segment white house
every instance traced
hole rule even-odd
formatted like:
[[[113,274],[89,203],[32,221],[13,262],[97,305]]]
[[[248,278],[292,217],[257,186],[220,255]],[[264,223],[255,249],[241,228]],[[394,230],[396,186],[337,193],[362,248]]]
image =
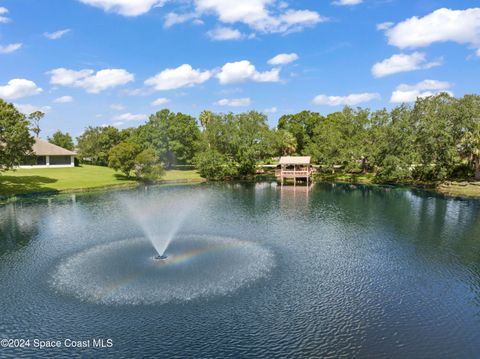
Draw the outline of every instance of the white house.
[[[32,148],[34,154],[34,158],[27,164],[19,166],[21,168],[49,168],[70,167],[74,167],[75,163],[74,161],[76,154],[75,152],[68,150],[56,145],[52,144],[45,140],[39,138],[35,138],[35,142]]]

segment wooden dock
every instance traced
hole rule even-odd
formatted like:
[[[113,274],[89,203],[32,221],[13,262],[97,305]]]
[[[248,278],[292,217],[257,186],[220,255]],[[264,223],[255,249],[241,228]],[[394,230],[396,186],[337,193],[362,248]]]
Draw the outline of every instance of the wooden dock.
[[[290,156],[286,157],[280,157],[280,168],[275,171],[275,175],[280,181],[282,186],[287,180],[293,180],[294,186],[297,184],[297,180],[305,181],[308,187],[312,181],[312,176],[314,171],[311,165],[311,158],[308,156],[298,156],[296,157]]]

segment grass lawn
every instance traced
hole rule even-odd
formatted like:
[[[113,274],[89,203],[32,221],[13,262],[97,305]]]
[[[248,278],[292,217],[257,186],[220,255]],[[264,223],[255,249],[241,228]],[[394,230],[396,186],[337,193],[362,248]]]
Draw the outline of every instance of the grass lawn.
[[[198,172],[194,170],[167,170],[162,180],[165,181],[198,181],[202,180],[202,178]]]
[[[363,174],[363,173],[356,174],[348,173],[337,173],[333,174],[327,173],[317,173],[315,176],[316,180],[324,181],[329,182],[348,183],[361,184],[373,184],[374,175],[370,173]]]
[[[131,179],[127,179],[121,174],[107,167],[84,165],[80,167],[68,168],[28,169],[19,169],[15,171],[9,171],[0,174],[0,196],[9,196],[20,194],[43,192],[58,192],[79,191],[91,189],[118,186],[133,186],[137,185],[137,181]],[[174,170],[167,171],[162,181],[200,181],[202,177],[195,171],[185,171]]]
[[[451,196],[468,197],[480,197],[480,182],[447,182],[440,185],[436,188],[438,192],[447,195]]]

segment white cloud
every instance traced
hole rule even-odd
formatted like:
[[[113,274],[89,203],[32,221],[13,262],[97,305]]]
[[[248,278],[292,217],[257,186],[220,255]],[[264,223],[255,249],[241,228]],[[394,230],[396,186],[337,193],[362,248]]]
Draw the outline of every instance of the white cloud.
[[[0,16],[0,23],[4,23],[2,24],[8,23],[12,20],[11,19],[5,16]],[[0,7],[0,15],[4,15],[8,13],[9,12],[8,9],[4,7]]]
[[[174,25],[184,23],[197,18],[199,14],[193,13],[188,13],[180,14],[173,12],[169,12],[165,17],[164,27],[168,28],[174,26]]]
[[[280,81],[279,76],[280,71],[277,67],[269,71],[261,72],[257,71],[254,65],[246,60],[242,61],[234,62],[225,64],[217,75],[217,79],[218,78],[221,84],[239,83],[247,81],[264,82],[276,82]]]
[[[278,55],[277,55],[269,60],[268,59],[268,64],[273,65],[284,65],[295,61],[298,60],[299,56],[295,53],[285,54],[287,53],[283,53]]]
[[[47,73],[51,75],[50,84],[82,88],[90,93],[98,93],[108,89],[127,84],[128,83],[134,81],[134,75],[123,69],[107,69],[101,70],[95,73],[95,71],[88,69],[78,71],[61,68],[57,68]]]
[[[306,27],[314,25],[318,23],[328,21],[328,19],[321,16],[316,12],[308,10],[288,10],[278,18],[278,25],[275,26],[269,31],[274,32],[290,32],[299,31]]]
[[[159,73],[155,76],[148,79],[144,82],[148,86],[152,86],[154,89],[159,91],[176,89],[183,87],[188,87],[203,83],[210,79],[213,74],[209,71],[194,70],[189,64],[185,64],[173,69],[166,69]]]
[[[5,85],[0,87],[0,98],[6,99],[8,100],[12,100],[24,97],[31,96],[41,93],[43,90],[40,88],[32,81],[24,79],[12,79]]]
[[[215,104],[220,106],[239,107],[243,107],[250,106],[251,102],[251,98],[239,98],[235,99],[222,99],[216,102]]]
[[[92,75],[95,71],[89,69],[77,71],[64,68],[58,68],[46,73],[51,75],[50,82],[51,84],[65,86],[71,86],[78,85],[82,79]]]
[[[22,47],[22,44],[20,43],[15,43],[13,44],[6,45],[4,46],[0,45],[0,54],[9,54],[14,52],[18,50]]]
[[[431,80],[425,80],[414,85],[400,84],[392,94],[390,102],[395,103],[403,103],[414,102],[418,98],[426,97],[435,95],[441,92],[446,92],[450,93],[448,89],[452,87],[451,83],[443,81]]]
[[[401,48],[415,48],[426,47],[434,43],[451,41],[461,44],[466,44],[476,49],[480,49],[480,8],[474,8],[463,10],[454,10],[443,8],[435,11],[423,17],[413,17],[399,23],[386,31],[389,44]]]
[[[361,4],[364,1],[362,0],[338,0],[333,2],[334,5],[343,6],[349,6]]]
[[[78,0],[85,4],[101,8],[105,11],[109,12],[113,12],[125,16],[138,16],[147,13],[154,7],[164,6],[165,0]]]
[[[381,99],[380,94],[376,93],[360,93],[358,94],[352,94],[345,96],[335,96],[319,95],[314,98],[313,102],[318,105],[338,106],[341,105],[353,106],[359,104]]]
[[[381,31],[386,30],[392,27],[395,24],[392,22],[384,22],[376,25],[377,30]]]
[[[71,96],[62,96],[57,98],[53,101],[56,103],[68,103],[73,102],[73,97]]]
[[[415,52],[411,54],[397,54],[376,64],[372,68],[372,74],[377,78],[386,76],[398,73],[424,69],[428,69],[442,64],[442,60],[438,60],[431,62],[427,62],[426,55],[427,54],[419,52]]]
[[[199,23],[201,15],[215,14],[221,22],[225,24],[242,23],[257,31],[268,33],[299,31],[306,27],[315,25],[327,20],[318,13],[310,10],[298,10],[288,9],[288,5],[285,1],[279,2],[275,0],[184,0],[183,4],[193,4],[193,9],[183,14],[172,12],[166,15],[164,26],[167,27],[193,20]],[[169,0],[78,0],[85,4],[101,8],[104,10],[126,16],[138,16],[147,13],[154,7],[162,6]]]
[[[45,113],[46,113],[50,112],[52,108],[49,106],[39,106],[28,104],[16,104],[15,102],[14,106],[22,113],[26,115],[28,115],[34,112],[39,111]]]
[[[61,30],[49,33],[50,32],[45,32],[44,35],[47,38],[51,40],[56,40],[61,38],[65,35],[71,31],[71,29],[64,29],[62,30]]]
[[[245,0],[241,1],[235,0],[194,0],[197,13],[214,13],[222,23],[230,24],[237,23],[242,23],[257,31],[269,33],[295,31],[327,20],[315,11],[285,9],[285,6],[277,6],[276,2],[271,0]]]
[[[268,108],[263,110],[265,111],[262,112],[267,113],[274,113],[278,112],[278,108],[274,106],[275,107]]]
[[[81,80],[81,87],[85,88],[87,92],[94,93],[98,93],[107,89],[112,88],[126,84],[134,80],[134,75],[130,73],[123,69],[103,69],[94,74],[96,75],[89,76]]]
[[[170,100],[166,98],[159,98],[155,100],[151,103],[152,108],[153,107],[155,107],[162,106],[170,102]]]
[[[136,114],[128,113],[124,113],[118,115],[113,118],[114,121],[121,122],[140,121],[147,119],[148,116],[144,114]]]
[[[234,40],[238,40],[243,38],[244,36],[239,30],[230,28],[228,27],[219,27],[214,29],[207,32],[207,35],[210,39],[218,41]]]
[[[121,104],[111,104],[110,107],[113,110],[117,111],[121,111],[125,110],[125,106]]]

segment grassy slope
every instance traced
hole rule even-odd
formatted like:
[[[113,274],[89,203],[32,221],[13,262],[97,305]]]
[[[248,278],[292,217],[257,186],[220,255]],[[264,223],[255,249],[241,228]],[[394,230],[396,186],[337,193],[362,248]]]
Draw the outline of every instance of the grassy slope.
[[[138,183],[134,180],[128,180],[122,175],[107,167],[93,166],[85,165],[81,167],[69,168],[29,169],[19,169],[15,171],[10,171],[0,174],[0,196],[7,196],[19,194],[42,192],[57,192],[78,190],[78,191],[90,189],[117,186],[134,186]],[[192,181],[201,180],[199,174],[195,171],[167,171],[163,179],[165,181]]]

